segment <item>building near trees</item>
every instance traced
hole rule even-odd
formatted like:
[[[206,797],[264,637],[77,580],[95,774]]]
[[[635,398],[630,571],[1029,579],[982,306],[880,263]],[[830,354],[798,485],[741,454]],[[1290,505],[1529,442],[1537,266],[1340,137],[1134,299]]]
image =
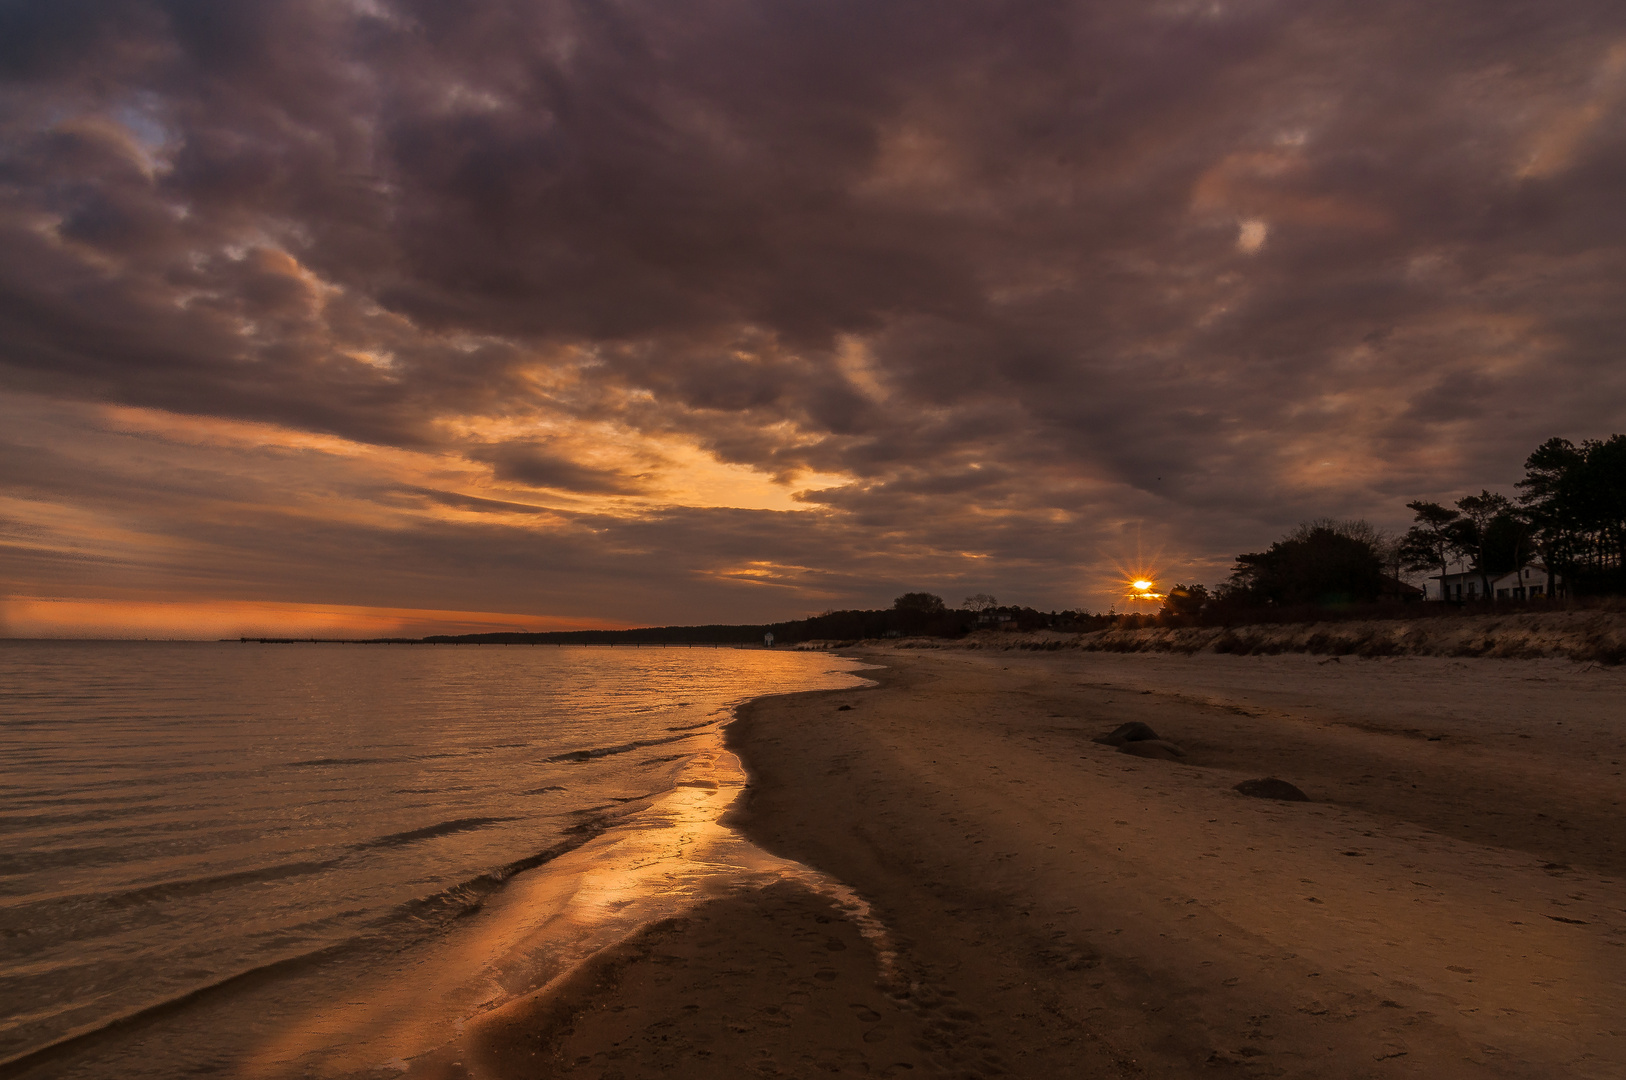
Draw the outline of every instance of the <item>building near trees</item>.
[[[1554,573],[1551,598],[1548,593],[1549,579],[1547,567],[1536,561],[1523,567],[1488,578],[1489,597],[1500,600],[1561,598],[1566,595],[1562,575]],[[1437,575],[1425,581],[1426,599],[1433,601],[1468,602],[1487,599],[1485,576],[1473,569],[1462,569],[1456,572]]]

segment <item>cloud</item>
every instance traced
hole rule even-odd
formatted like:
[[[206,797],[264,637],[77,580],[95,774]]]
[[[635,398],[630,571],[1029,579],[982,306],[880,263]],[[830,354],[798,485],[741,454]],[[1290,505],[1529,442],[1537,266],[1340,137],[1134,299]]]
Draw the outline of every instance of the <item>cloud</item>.
[[[616,471],[585,466],[537,445],[519,442],[471,451],[471,455],[492,465],[496,479],[538,488],[548,488],[586,494],[626,494],[642,489],[637,477],[627,476]]]
[[[8,435],[8,513],[31,555],[5,586],[230,592],[230,599],[339,598],[380,543],[411,569],[356,605],[469,611],[455,591],[502,596],[501,574],[536,571],[517,551],[548,551],[560,570],[530,601],[538,613],[666,621],[773,602],[786,611],[886,600],[889,588],[937,585],[1060,607],[1109,601],[1091,582],[1140,522],[1193,576],[1309,517],[1363,515],[1398,525],[1405,500],[1508,485],[1542,438],[1600,436],[1626,427],[1622,368],[1626,145],[1619,115],[1626,11],[1595,0],[1539,11],[1514,5],[1060,4],[527,0],[324,2],[313,0],[66,0],[0,7],[0,386],[38,415]],[[212,550],[209,575],[187,569],[198,544]]]
[[[439,505],[481,513],[537,515],[549,513],[548,509],[530,504],[484,498],[451,492],[420,488],[405,488],[404,493],[421,497]]]

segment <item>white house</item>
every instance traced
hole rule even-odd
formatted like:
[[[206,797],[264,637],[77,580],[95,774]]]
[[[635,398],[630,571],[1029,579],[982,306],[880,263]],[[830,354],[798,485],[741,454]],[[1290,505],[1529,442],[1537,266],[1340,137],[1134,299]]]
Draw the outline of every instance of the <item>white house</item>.
[[[1499,599],[1515,599],[1538,598],[1546,596],[1548,585],[1548,570],[1540,563],[1530,563],[1524,567],[1501,575],[1492,575],[1489,580],[1490,596]],[[1425,586],[1428,600],[1473,601],[1486,599],[1484,578],[1476,572],[1458,569],[1460,571],[1436,576],[1427,580]],[[1562,597],[1565,593],[1562,576],[1553,574],[1553,591],[1555,596]]]

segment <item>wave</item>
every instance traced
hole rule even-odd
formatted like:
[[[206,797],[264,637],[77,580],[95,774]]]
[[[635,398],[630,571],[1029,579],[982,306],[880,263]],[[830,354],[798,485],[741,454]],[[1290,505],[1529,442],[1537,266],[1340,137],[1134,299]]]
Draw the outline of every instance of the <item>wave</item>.
[[[367,764],[384,762],[391,759],[366,757],[351,757],[349,758],[323,758],[283,763],[284,767],[298,768]]]
[[[666,744],[695,737],[693,733],[657,739],[641,740],[613,746],[568,752],[543,759],[544,763],[582,762],[627,752],[651,746]]]
[[[338,865],[341,860],[323,860],[286,863],[252,869],[158,883],[109,893],[82,893],[48,896],[0,909],[0,933],[5,932],[12,916],[23,915],[40,908],[59,910],[65,907],[121,909],[212,892],[218,890],[317,873]]]
[[[503,817],[482,817],[455,819],[416,829],[387,835],[347,845],[350,850],[359,851],[400,846],[423,840],[483,828],[491,825],[521,820],[515,816]]]
[[[191,1005],[224,993],[235,992],[290,973],[335,959],[354,948],[353,942],[341,942],[256,966],[184,992],[165,1000],[80,1029],[47,1044],[0,1061],[0,1078],[21,1076],[40,1066],[84,1050],[110,1037],[138,1030],[163,1019]]]
[[[484,901],[514,875],[547,863],[579,847],[608,830],[613,815],[601,814],[563,829],[564,839],[544,850],[503,865],[425,897],[406,902],[368,925],[381,929],[403,922],[421,925],[439,926],[474,913],[483,905]]]
[[[428,896],[408,901],[366,925],[370,931],[324,946],[268,962],[219,978],[164,1000],[75,1031],[44,1045],[0,1061],[0,1078],[19,1077],[44,1064],[81,1052],[104,1040],[145,1028],[193,1005],[291,975],[369,948],[398,945],[401,930],[416,938],[476,912],[510,877],[558,858],[602,834],[609,827],[611,815],[605,815],[565,828],[563,839],[548,848],[513,861]]]
[[[139,856],[132,854],[128,846],[103,846],[71,847],[0,854],[0,877],[18,876],[41,871],[85,865],[101,865],[128,861]]]
[[[335,860],[296,862],[133,888],[98,898],[96,894],[82,894],[51,898],[47,903],[56,904],[82,902],[114,906],[135,905],[275,879],[317,872],[338,865]],[[0,877],[16,876],[39,871],[87,864],[126,861],[140,856],[128,847],[101,846],[68,848],[0,855]],[[477,817],[451,820],[420,828],[382,836],[346,845],[349,851],[360,851],[400,846],[424,840],[518,820],[514,817]]]
[[[88,809],[70,813],[24,813],[19,811],[35,808],[31,805],[20,803],[16,806],[0,802],[0,834],[37,833],[69,826],[82,826],[107,821],[121,821],[131,817],[131,806],[127,804],[113,804],[94,809]],[[151,802],[164,798],[163,794],[155,793],[143,801]]]

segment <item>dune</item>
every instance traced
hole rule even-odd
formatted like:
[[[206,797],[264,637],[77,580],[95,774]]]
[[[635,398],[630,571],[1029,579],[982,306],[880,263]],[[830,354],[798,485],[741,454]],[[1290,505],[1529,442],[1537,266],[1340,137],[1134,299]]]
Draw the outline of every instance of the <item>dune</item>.
[[[1536,611],[1511,609],[1476,612],[1424,610],[1409,619],[1338,618],[1319,622],[1292,622],[1221,626],[1117,628],[1081,633],[1054,631],[978,631],[960,639],[907,638],[890,644],[890,648],[914,650],[1083,651],[1088,652],[1259,655],[1307,653],[1330,658],[1395,656],[1478,657],[1521,659],[1558,658],[1615,665],[1626,663],[1626,611],[1601,609]],[[798,647],[830,647],[828,641]]]

